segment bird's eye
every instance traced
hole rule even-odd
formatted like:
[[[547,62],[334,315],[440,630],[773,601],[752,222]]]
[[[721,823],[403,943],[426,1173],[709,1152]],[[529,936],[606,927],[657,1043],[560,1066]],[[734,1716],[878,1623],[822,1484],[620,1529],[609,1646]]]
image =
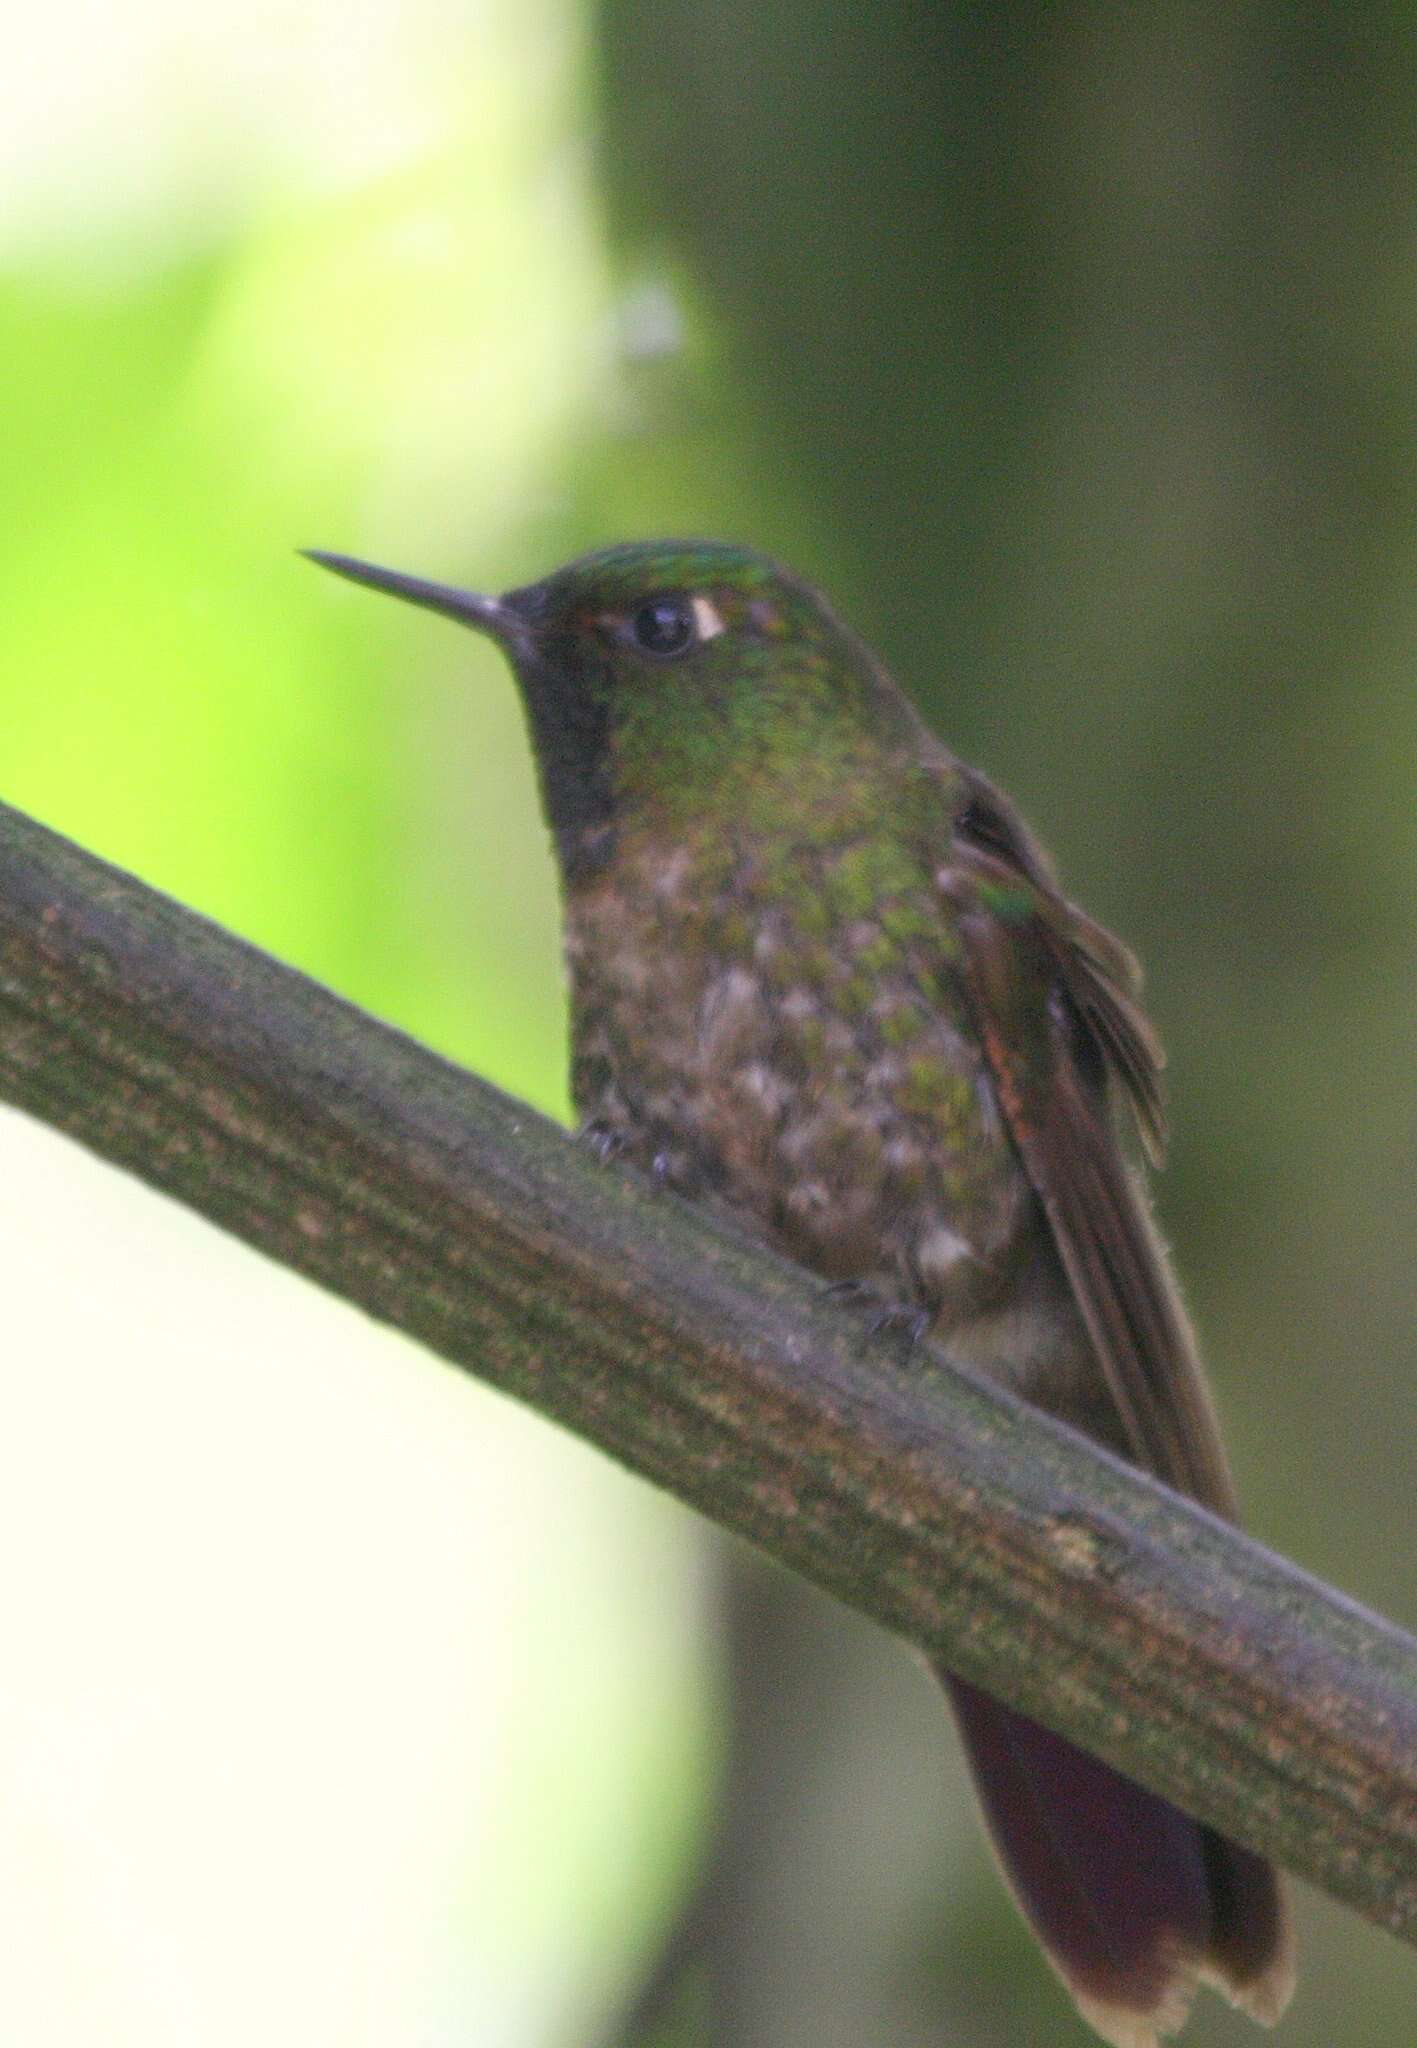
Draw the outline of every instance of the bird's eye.
[[[654,598],[644,604],[634,613],[630,622],[632,636],[638,648],[647,653],[662,658],[672,657],[687,651],[696,641],[698,634],[694,608],[684,596],[672,595]]]

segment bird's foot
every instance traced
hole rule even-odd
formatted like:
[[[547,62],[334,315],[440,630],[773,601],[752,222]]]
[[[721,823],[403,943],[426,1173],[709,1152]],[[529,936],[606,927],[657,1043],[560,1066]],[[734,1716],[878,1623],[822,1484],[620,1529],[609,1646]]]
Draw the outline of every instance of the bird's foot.
[[[576,1134],[577,1141],[587,1147],[601,1165],[607,1165],[624,1153],[628,1142],[624,1132],[606,1122],[593,1119],[581,1125]]]
[[[908,1358],[924,1338],[932,1319],[930,1311],[902,1303],[887,1303],[870,1316],[867,1327],[870,1335],[875,1336],[888,1333],[899,1334],[902,1339],[905,1354]]]
[[[825,1297],[843,1301],[866,1312],[866,1328],[869,1335],[900,1334],[907,1358],[923,1339],[933,1319],[930,1310],[905,1302],[885,1299],[864,1282],[853,1278],[829,1283],[824,1290]]]
[[[588,1148],[601,1165],[608,1165],[627,1156],[630,1150],[630,1137],[622,1128],[600,1119],[593,1119],[580,1127],[576,1134],[577,1140]],[[650,1163],[649,1176],[651,1188],[656,1192],[661,1192],[673,1186],[674,1168],[670,1153],[663,1151],[654,1153]]]

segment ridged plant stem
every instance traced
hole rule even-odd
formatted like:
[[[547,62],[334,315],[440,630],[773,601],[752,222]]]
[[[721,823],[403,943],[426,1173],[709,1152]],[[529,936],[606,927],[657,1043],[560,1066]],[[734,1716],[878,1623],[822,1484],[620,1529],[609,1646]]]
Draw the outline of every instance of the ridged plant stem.
[[[806,1275],[618,1167],[603,1167],[552,1124],[294,972],[18,814],[0,806],[0,1094],[485,1381],[519,1398],[919,1646],[1410,1940],[1417,1939],[1417,1642],[1051,1421],[952,1370],[939,1354],[872,1339]]]

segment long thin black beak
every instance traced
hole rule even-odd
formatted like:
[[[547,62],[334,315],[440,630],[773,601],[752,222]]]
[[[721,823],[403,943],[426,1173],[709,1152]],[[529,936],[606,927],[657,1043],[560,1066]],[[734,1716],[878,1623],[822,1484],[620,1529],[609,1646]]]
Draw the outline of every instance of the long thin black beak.
[[[336,553],[312,549],[299,550],[308,559],[342,577],[441,614],[500,639],[504,644],[525,637],[525,622],[496,598],[418,578]]]

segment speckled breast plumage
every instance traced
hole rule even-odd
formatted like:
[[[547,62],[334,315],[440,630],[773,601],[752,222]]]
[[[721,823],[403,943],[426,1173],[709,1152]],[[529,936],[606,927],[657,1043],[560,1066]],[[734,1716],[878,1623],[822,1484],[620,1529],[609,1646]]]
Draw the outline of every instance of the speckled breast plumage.
[[[622,849],[607,873],[571,893],[567,946],[573,1001],[573,1093],[582,1119],[640,1165],[689,1195],[728,1204],[789,1254],[834,1280],[856,1279],[885,1298],[924,1307],[945,1326],[986,1311],[1013,1288],[1033,1197],[1008,1138],[957,979],[952,927],[933,872],[923,860],[915,876],[873,876],[871,844],[716,847],[646,839]]]

